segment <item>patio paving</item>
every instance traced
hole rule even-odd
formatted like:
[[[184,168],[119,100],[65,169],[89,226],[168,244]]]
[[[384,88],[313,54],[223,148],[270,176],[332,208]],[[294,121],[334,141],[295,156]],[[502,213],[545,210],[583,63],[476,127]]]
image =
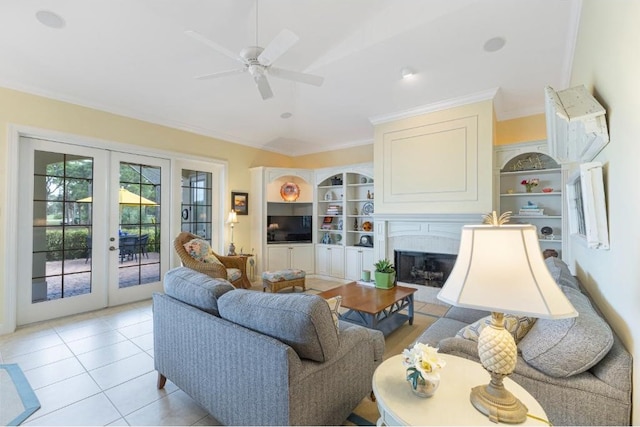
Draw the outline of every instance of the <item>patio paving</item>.
[[[64,280],[64,298],[89,293],[91,288],[91,259],[80,258],[64,261],[64,276],[63,275],[63,261],[47,261],[46,266],[47,296],[46,300],[53,300],[63,297],[62,277]],[[118,264],[119,284],[121,288],[159,281],[160,273],[159,253],[151,251],[148,255],[137,259],[127,259]]]

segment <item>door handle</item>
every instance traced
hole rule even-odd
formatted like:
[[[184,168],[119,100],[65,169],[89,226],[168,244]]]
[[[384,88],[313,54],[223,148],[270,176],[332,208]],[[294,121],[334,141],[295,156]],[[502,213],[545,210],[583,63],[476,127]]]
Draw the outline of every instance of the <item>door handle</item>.
[[[110,251],[114,251],[118,249],[117,248],[113,246],[110,246],[109,249]]]

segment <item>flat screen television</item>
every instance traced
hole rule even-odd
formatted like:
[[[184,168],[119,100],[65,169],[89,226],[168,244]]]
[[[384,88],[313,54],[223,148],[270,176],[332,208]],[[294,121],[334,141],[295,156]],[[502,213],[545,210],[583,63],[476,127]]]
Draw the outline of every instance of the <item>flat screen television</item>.
[[[290,243],[294,242],[303,243],[312,243],[312,215],[296,215],[292,216],[276,215],[267,216],[267,243]]]

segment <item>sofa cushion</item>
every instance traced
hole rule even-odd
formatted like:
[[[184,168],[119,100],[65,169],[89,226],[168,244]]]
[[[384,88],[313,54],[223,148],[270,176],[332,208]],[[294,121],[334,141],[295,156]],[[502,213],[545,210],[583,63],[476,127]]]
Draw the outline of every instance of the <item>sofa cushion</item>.
[[[219,260],[215,255],[210,245],[206,240],[197,238],[191,240],[183,245],[187,253],[193,258],[201,262],[208,263],[213,263],[222,264]]]
[[[246,290],[236,290],[227,293],[219,299],[218,306],[221,317],[242,326],[277,339],[293,348],[300,358],[321,362],[331,359],[338,351],[338,336],[329,307],[325,300],[317,295],[305,294],[282,294],[264,293]]]
[[[558,285],[570,287],[576,290],[580,290],[580,288],[577,279],[571,274],[567,265],[563,261],[556,257],[549,257],[545,259],[545,263],[551,275]]]
[[[536,318],[521,316],[517,316],[510,314],[504,314],[504,328],[511,333],[516,343],[518,343],[530,330],[536,321]],[[471,340],[477,342],[480,334],[485,327],[491,324],[491,316],[487,316],[463,328],[455,335],[458,337]]]
[[[168,271],[165,275],[164,282],[164,289],[166,294],[185,303],[217,316],[219,315],[218,308],[218,298],[228,291],[235,289],[227,280],[211,278],[207,275],[186,267],[177,267]]]
[[[606,355],[613,345],[613,334],[608,324],[597,313],[586,296],[580,292],[567,286],[562,286],[564,293],[579,313],[578,317],[557,320],[539,319],[519,344],[519,348],[525,361],[533,367],[552,377],[568,377],[586,371],[601,360]]]

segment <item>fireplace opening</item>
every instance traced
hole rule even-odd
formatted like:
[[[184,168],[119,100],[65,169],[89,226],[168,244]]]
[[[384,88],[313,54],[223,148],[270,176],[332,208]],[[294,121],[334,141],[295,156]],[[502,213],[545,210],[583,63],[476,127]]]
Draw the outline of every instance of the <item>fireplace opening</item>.
[[[442,287],[450,274],[456,261],[457,255],[451,254],[429,253],[410,251],[394,251],[394,261],[396,269],[397,281],[434,287]]]

